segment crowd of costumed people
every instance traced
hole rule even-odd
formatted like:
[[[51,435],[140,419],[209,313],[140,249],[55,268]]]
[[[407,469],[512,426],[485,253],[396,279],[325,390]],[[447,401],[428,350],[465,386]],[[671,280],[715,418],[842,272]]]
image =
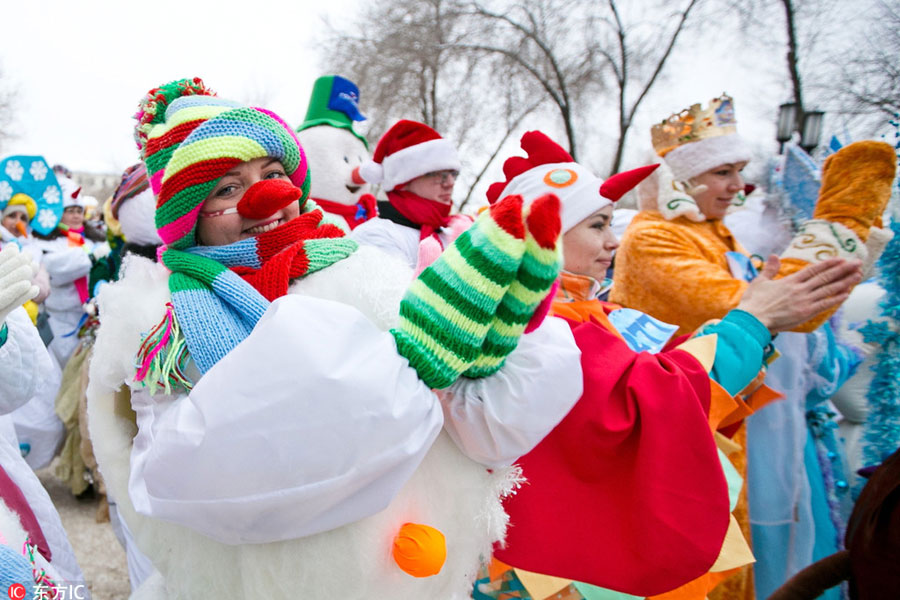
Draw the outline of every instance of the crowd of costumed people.
[[[334,74],[316,79],[304,121],[295,128],[272,111],[219,97],[199,78],[175,80],[151,89],[139,102],[133,133],[138,146],[113,193],[99,202],[82,192],[72,172],[37,155],[12,155],[0,161],[0,582],[12,598],[50,598],[88,587],[56,508],[35,472],[45,468],[78,498],[95,500],[98,527],[111,527],[124,550],[133,599],[266,598],[416,600],[692,600],[883,599],[900,597],[900,252],[896,147],[881,141],[838,142],[816,158],[794,145],[744,177],[753,149],[738,133],[735,100],[726,94],[675,112],[651,127],[646,164],[601,179],[543,130],[525,131],[477,212],[455,212],[454,196],[464,163],[454,142],[420,121],[399,119],[372,144],[355,126],[363,117],[355,83]]]

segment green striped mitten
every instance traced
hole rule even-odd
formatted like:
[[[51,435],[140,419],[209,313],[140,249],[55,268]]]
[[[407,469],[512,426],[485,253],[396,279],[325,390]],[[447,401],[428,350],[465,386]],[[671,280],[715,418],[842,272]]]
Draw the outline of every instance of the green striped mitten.
[[[507,356],[515,349],[522,334],[552,289],[557,278],[562,264],[560,201],[555,195],[549,194],[536,199],[531,205],[526,218],[526,233],[525,252],[515,279],[499,305],[483,344],[481,354],[463,375],[467,377],[476,378],[489,376],[501,368]]]
[[[399,353],[408,359],[410,364],[429,387],[441,389],[451,385],[478,357],[497,308],[517,274],[525,249],[525,229],[522,217],[522,197],[510,196],[483,212],[471,227],[461,235],[440,256],[413,281],[401,302],[399,326],[391,331],[395,338]]]

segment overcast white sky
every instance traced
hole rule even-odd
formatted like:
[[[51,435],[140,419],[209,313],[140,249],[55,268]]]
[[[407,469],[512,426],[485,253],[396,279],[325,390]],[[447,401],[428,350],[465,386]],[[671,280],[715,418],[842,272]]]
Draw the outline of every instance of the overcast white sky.
[[[222,96],[242,101],[263,102],[293,124],[301,122],[317,70],[318,56],[311,46],[325,10],[335,20],[351,14],[359,0],[255,0],[245,3],[159,0],[138,3],[121,0],[36,0],[22,1],[2,0],[2,33],[0,37],[0,68],[18,91],[15,132],[20,136],[8,145],[4,154],[43,154],[51,164],[61,162],[75,170],[118,172],[138,159],[132,138],[133,114],[138,99],[152,86],[177,78],[199,75]],[[640,162],[650,123],[696,101],[706,101],[726,90],[735,97],[740,131],[752,141],[773,146],[776,106],[787,98],[782,48],[773,48],[770,54],[724,52],[715,48],[684,53],[670,68],[668,83],[656,90],[635,125],[636,136],[630,146],[625,163]],[[559,129],[557,123],[528,123],[529,128]],[[361,90],[361,107],[366,113],[366,90]]]
[[[33,0],[18,2],[1,0],[0,67],[18,91],[17,137],[5,152],[44,154],[50,163],[62,162],[74,170],[117,171],[137,161],[136,149],[132,140],[133,114],[142,95],[157,84],[187,76],[200,76],[223,97],[246,101],[264,96],[268,106],[293,124],[303,119],[313,80],[318,76],[316,59],[307,42],[321,24],[319,14],[325,5],[336,13],[350,1],[331,0],[327,2],[256,0],[251,2],[168,0],[133,2],[122,0]]]

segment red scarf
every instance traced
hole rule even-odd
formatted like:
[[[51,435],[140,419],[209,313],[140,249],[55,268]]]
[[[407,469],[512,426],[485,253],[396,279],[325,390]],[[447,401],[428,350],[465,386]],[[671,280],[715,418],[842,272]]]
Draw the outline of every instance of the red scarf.
[[[321,223],[324,214],[320,209],[303,214],[272,230],[256,236],[256,253],[261,267],[257,269],[253,267],[238,264],[232,265],[222,261],[270,301],[287,294],[290,281],[303,276],[310,272],[311,264],[306,245],[308,241],[332,238],[343,238],[345,233],[337,226],[329,223]],[[323,267],[350,254],[355,243],[347,239],[343,247],[339,244],[328,245],[328,253],[319,248],[312,266],[313,271]]]
[[[313,198],[316,204],[324,210],[329,213],[338,215],[344,218],[351,230],[364,222],[377,216],[377,206],[375,197],[371,194],[363,194],[360,199],[356,204],[349,205],[323,199]]]
[[[436,234],[438,230],[448,225],[450,221],[450,213],[452,205],[424,198],[408,191],[402,190],[395,190],[387,193],[388,200],[393,207],[405,217],[421,227],[420,240]]]

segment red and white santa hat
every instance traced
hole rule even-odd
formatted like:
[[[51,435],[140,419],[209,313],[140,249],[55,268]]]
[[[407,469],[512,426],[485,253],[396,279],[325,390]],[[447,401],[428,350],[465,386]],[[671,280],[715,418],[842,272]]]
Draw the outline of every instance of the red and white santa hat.
[[[384,191],[390,191],[405,183],[430,172],[446,170],[461,170],[461,165],[454,144],[443,138],[433,129],[425,124],[409,120],[401,120],[392,126],[378,141],[372,160],[364,162],[359,171],[362,178],[368,183],[381,184]]]
[[[561,218],[563,232],[567,231],[598,210],[619,200],[623,195],[651,173],[659,165],[651,165],[617,174],[604,181],[585,167],[575,162],[569,153],[540,131],[529,131],[522,136],[520,144],[528,157],[513,156],[505,161],[503,168],[506,181],[492,184],[487,191],[488,200],[492,204],[501,198],[511,195],[521,195],[526,204],[544,195],[553,193],[560,199],[562,206]]]

